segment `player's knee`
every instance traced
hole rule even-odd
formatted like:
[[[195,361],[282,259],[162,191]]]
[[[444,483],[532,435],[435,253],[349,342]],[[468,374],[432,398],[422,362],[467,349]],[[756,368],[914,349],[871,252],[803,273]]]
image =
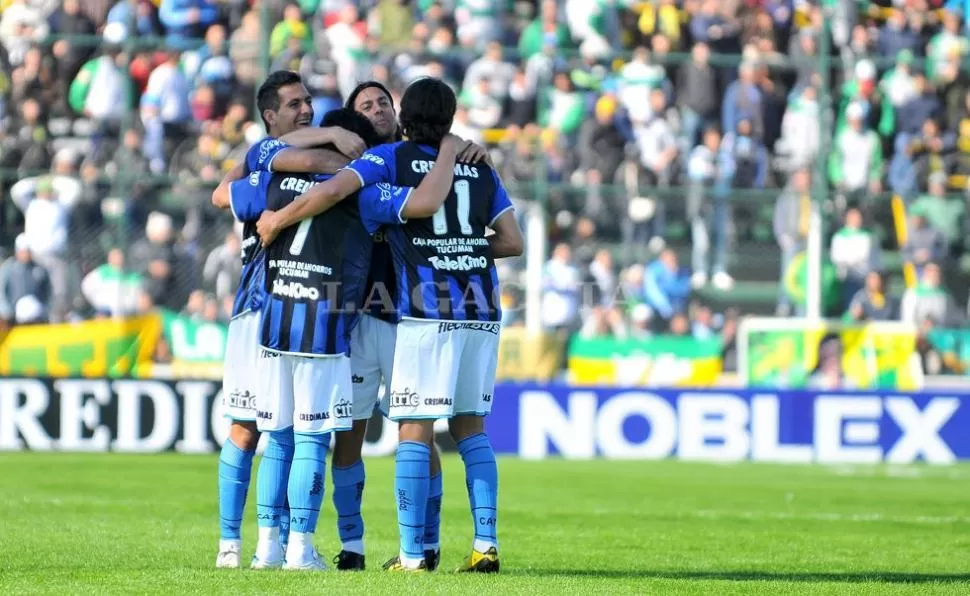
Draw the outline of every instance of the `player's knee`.
[[[468,437],[485,432],[484,421],[484,416],[468,415],[460,415],[449,419],[449,431],[453,439],[456,443]]]
[[[256,449],[259,439],[259,434],[255,422],[245,421],[234,421],[230,427],[229,438],[235,446],[244,451],[252,451]]]
[[[361,459],[362,449],[364,438],[366,431],[366,420],[355,421],[355,422],[352,430],[335,433],[332,465],[336,467],[349,467],[358,463]]]
[[[405,441],[418,442],[430,446],[433,438],[433,420],[405,420],[400,422],[399,429],[399,441]]]

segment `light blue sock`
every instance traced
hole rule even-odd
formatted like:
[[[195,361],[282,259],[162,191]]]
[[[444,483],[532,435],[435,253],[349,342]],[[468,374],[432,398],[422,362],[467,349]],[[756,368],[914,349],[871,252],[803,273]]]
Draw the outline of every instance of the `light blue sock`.
[[[228,438],[222,446],[219,462],[219,476],[218,483],[219,491],[220,537],[224,540],[241,540],[241,527],[246,498],[251,476],[252,463],[254,451],[244,451],[237,446]]]
[[[290,511],[288,498],[285,498],[283,507],[280,513],[280,544],[285,552],[288,543],[290,527]]]
[[[343,549],[363,554],[363,541],[364,527],[361,512],[362,495],[365,483],[365,470],[363,461],[359,461],[351,466],[341,468],[334,466],[332,470],[333,490],[333,501],[337,515],[338,533]]]
[[[290,531],[306,534],[315,532],[324,495],[326,460],[330,439],[329,434],[313,434],[295,433],[295,449],[287,493],[290,510]]]
[[[429,485],[430,462],[431,452],[429,446],[418,442],[404,441],[399,444],[396,457],[396,466],[395,489],[397,497],[398,520],[400,537],[400,555],[413,560],[420,560],[424,558],[423,542]]]
[[[475,551],[484,552],[491,546],[497,546],[497,489],[498,483],[497,466],[494,452],[485,433],[480,433],[463,439],[457,445],[466,470],[466,482],[475,530]]]
[[[257,523],[259,527],[280,527],[286,493],[287,485],[294,452],[293,434],[291,429],[286,429],[269,433],[269,439],[258,469],[257,484]]]
[[[440,545],[440,514],[443,490],[442,475],[440,472],[430,478],[428,502],[427,501],[424,535],[424,548],[427,550],[437,550]]]

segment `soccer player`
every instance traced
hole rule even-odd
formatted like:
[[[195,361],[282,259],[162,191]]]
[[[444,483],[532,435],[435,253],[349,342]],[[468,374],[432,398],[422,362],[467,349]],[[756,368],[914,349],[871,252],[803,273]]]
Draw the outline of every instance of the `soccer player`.
[[[372,237],[361,225],[356,201],[348,201],[285,230],[267,249],[266,297],[262,311],[262,350],[258,368],[261,386],[256,398],[259,429],[270,433],[270,445],[294,430],[295,450],[287,491],[292,513],[290,543],[286,551],[284,568],[313,570],[326,569],[312,543],[323,495],[324,461],[331,431],[349,430],[352,426],[352,386],[349,353],[351,332],[357,320],[370,264]],[[326,176],[275,174],[268,180],[267,208],[281,209]],[[432,212],[444,201],[451,183],[451,168],[447,168],[422,186],[414,190],[414,213]],[[323,124],[354,130],[372,145],[378,140],[368,119],[352,110],[344,109],[327,113]],[[284,556],[274,533],[261,534],[254,559],[254,568],[279,567]],[[360,201],[386,202],[391,189],[371,187],[360,193]],[[234,187],[266,181],[266,176],[232,183]],[[438,189],[433,204],[424,198],[427,188]]]
[[[398,326],[388,417],[400,423],[396,486],[401,552],[384,567],[391,570],[419,571],[427,568],[423,550],[433,421],[438,418],[449,418],[449,428],[464,462],[475,528],[473,551],[459,571],[494,572],[499,570],[496,529],[497,471],[494,454],[484,430],[484,416],[490,412],[497,356],[500,314],[494,258],[521,254],[523,241],[509,199],[496,174],[487,165],[456,165],[455,181],[445,205],[425,219],[405,215],[410,197],[395,193],[379,209],[367,210],[362,202],[362,215],[369,230],[383,224],[397,224],[386,228],[396,271],[400,272],[396,297],[402,318]],[[331,180],[310,190],[304,199],[279,212],[264,214],[257,226],[264,243],[284,227],[366,185],[388,183],[403,187],[417,185],[444,155],[437,152],[452,123],[456,102],[453,92],[439,79],[423,79],[409,86],[402,101],[401,126],[409,141],[372,149]],[[495,232],[486,239],[486,228]]]
[[[374,234],[375,241],[366,296],[369,304],[352,335],[351,363],[354,383],[354,426],[352,431],[336,434],[332,462],[333,500],[338,516],[338,533],[343,547],[333,561],[338,570],[363,570],[365,566],[361,505],[366,473],[361,455],[367,424],[379,400],[379,389],[382,381],[387,395],[391,377],[398,316],[391,294],[396,286],[390,250],[380,231]],[[367,117],[384,144],[402,140],[393,99],[389,91],[378,81],[360,83],[348,97],[345,106]],[[426,565],[433,571],[439,560],[440,506],[443,492],[440,457],[437,449],[433,449],[431,463],[431,488],[427,507],[425,535]],[[460,161],[472,163],[484,160],[488,154],[484,148],[470,143],[459,156]]]
[[[253,403],[256,390],[256,368],[263,289],[263,254],[255,229],[255,219],[243,222],[243,270],[229,328],[224,366],[223,401],[226,414],[232,421],[228,440],[224,443],[220,456],[219,477],[220,541],[216,564],[220,568],[240,568],[241,522],[251,474],[252,461],[259,437]],[[329,143],[348,155],[360,154],[367,146],[356,134],[337,128],[308,129],[313,116],[309,94],[297,74],[280,71],[270,75],[258,91],[257,103],[268,135],[247,152],[245,162],[230,172],[213,194],[212,201],[216,207],[230,208],[229,183],[257,171],[310,171],[333,172],[346,163],[346,157],[335,151],[308,148]],[[260,466],[268,478],[274,474],[284,482],[293,451],[291,446],[281,452],[271,451],[265,454]],[[265,524],[267,515],[279,515],[274,505],[258,507],[258,519]]]

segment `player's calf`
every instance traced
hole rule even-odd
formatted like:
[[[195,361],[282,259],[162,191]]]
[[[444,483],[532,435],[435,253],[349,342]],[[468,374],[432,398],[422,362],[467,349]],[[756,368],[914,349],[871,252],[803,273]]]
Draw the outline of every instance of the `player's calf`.
[[[352,430],[336,434],[332,461],[333,501],[337,515],[338,534],[342,545],[341,550],[334,559],[334,564],[337,570],[365,570],[364,545],[364,526],[361,514],[361,504],[365,481],[365,470],[361,455],[367,420],[355,420]]]
[[[216,563],[216,568],[239,568],[241,564],[240,554],[241,546],[241,527],[246,498],[251,478],[252,463],[259,435],[253,422],[234,420],[230,428],[230,437],[224,442],[220,455],[219,470],[220,543]]]
[[[428,495],[430,487],[430,477],[431,444],[433,433],[433,420],[405,420],[400,423],[400,442],[396,457],[396,475],[395,482],[400,540],[399,564],[406,569],[414,570],[425,567],[424,552],[424,537]]]
[[[288,485],[288,498],[291,514],[290,537],[285,559],[284,570],[325,570],[326,566],[321,559],[314,545],[314,536],[324,493],[325,458],[329,443],[329,434],[314,434],[297,432],[295,436],[295,444],[294,457]]]
[[[491,573],[499,571],[497,536],[497,494],[498,480],[496,459],[488,438],[484,431],[484,422],[482,416],[457,416],[450,420],[449,427],[456,442],[466,470],[466,479],[475,532],[472,553],[458,571]]]

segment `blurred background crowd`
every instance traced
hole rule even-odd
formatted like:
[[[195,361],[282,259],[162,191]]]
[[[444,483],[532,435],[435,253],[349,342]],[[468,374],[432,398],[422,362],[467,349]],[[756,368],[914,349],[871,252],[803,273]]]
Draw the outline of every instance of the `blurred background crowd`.
[[[825,248],[822,282],[826,315],[856,320],[908,320],[927,328],[960,323],[966,315],[970,218],[965,217],[970,159],[970,79],[966,66],[970,4],[967,0],[316,0],[63,0],[0,0],[0,244],[9,256],[0,269],[0,319],[10,324],[123,315],[161,307],[211,321],[226,319],[239,273],[239,240],[227,217],[208,206],[209,192],[264,132],[254,109],[254,91],[267,72],[281,68],[301,72],[313,98],[317,122],[361,80],[380,79],[398,95],[419,76],[439,76],[453,85],[461,101],[453,132],[487,145],[522,214],[539,208],[548,221],[548,257],[541,280],[524,275],[524,262],[504,263],[506,324],[520,324],[525,284],[542,284],[542,326],[568,335],[638,337],[660,334],[721,338],[730,347],[739,313],[798,315],[805,305],[806,248],[813,197],[823,210]]]

